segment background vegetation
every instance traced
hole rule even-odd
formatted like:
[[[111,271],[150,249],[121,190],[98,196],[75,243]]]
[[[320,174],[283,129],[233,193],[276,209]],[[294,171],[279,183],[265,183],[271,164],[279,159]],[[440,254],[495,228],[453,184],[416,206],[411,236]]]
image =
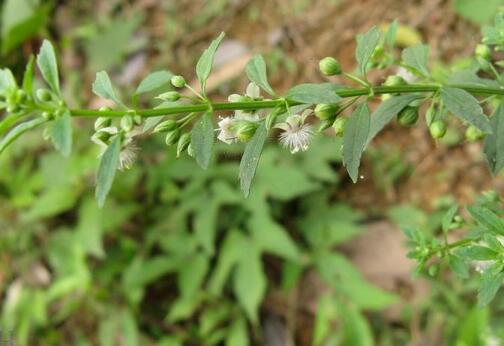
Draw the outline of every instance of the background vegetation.
[[[441,234],[443,215],[456,203],[476,202],[498,208],[498,194],[484,190],[502,191],[503,181],[489,176],[479,143],[463,143],[463,127],[452,126],[444,139],[434,144],[424,126],[412,129],[390,128],[364,156],[362,179],[354,186],[342,169],[338,140],[329,135],[318,139],[309,152],[293,155],[274,144],[266,146],[250,197],[244,200],[236,179],[241,152],[219,144],[212,168],[203,172],[189,157],[178,158],[158,137],[142,141],[140,160],[131,170],[119,173],[104,210],[97,207],[93,197],[94,173],[98,164],[98,149],[88,144],[92,131],[92,122],[79,119],[74,153],[67,159],[52,150],[40,132],[31,133],[0,156],[0,298],[3,336],[10,330],[19,345],[359,345],[500,345],[504,337],[502,322],[504,300],[499,295],[489,308],[476,308],[477,278],[462,280],[442,268],[412,280],[413,263],[406,258],[406,239],[398,228],[418,228],[426,237]],[[317,70],[317,59],[329,55],[339,58],[345,67],[353,68],[354,36],[373,25],[383,25],[397,17],[401,22],[397,41],[402,48],[426,40],[434,54],[433,73],[440,76],[470,64],[468,57],[479,40],[479,26],[491,20],[502,1],[454,0],[397,1],[295,0],[260,1],[232,0],[194,1],[117,0],[68,1],[7,0],[2,3],[1,32],[2,63],[21,75],[29,55],[38,51],[42,38],[50,38],[59,50],[65,95],[73,107],[105,105],[88,92],[96,71],[106,69],[125,93],[130,91],[149,72],[163,68],[193,78],[193,68],[203,48],[222,30],[228,35],[216,57],[217,72],[207,85],[217,99],[244,88],[243,66],[253,53],[260,51],[266,56],[273,86],[281,91],[300,81],[322,82]],[[378,83],[384,78],[378,71],[369,78]],[[456,229],[449,237],[459,237]]]

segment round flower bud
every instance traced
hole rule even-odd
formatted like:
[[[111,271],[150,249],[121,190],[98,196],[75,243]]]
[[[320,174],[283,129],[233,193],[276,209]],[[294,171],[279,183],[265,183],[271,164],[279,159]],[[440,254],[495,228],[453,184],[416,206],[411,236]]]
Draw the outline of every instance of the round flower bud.
[[[42,117],[46,120],[49,121],[54,119],[54,114],[50,112],[45,111],[41,113]]]
[[[94,127],[95,131],[99,130],[103,128],[111,126],[112,122],[112,119],[104,117],[98,117],[95,122],[94,125]]]
[[[335,58],[331,57],[326,57],[319,61],[319,68],[322,74],[323,74],[327,76],[339,75],[343,72],[342,71],[340,64]]]
[[[12,105],[8,105],[7,110],[6,108],[7,113],[15,113],[21,110],[21,107],[19,105],[15,104],[10,104]]]
[[[94,138],[98,139],[99,140],[104,143],[105,143],[110,139],[111,135],[111,134],[105,131],[98,131],[94,134]]]
[[[257,130],[258,124],[254,122],[250,122],[246,121],[241,123],[237,126],[236,135],[236,136],[240,141],[245,142],[249,141],[253,136]]]
[[[100,107],[99,110],[99,112],[104,112],[113,110],[109,107],[103,106],[105,107]]]
[[[372,59],[378,59],[384,56],[385,50],[383,46],[381,45],[380,45],[376,47],[375,48],[373,52]]]
[[[471,142],[475,142],[484,138],[485,137],[485,133],[476,127],[471,125],[466,129],[465,136],[467,140]]]
[[[391,94],[382,94],[381,97],[382,102],[384,102],[392,98],[393,95]]]
[[[178,141],[177,150],[177,158],[180,157],[180,154],[187,149],[190,144],[191,140],[191,134],[186,132],[181,135]]]
[[[178,128],[171,131],[169,131],[166,135],[165,142],[167,146],[170,146],[174,144],[179,140],[180,136],[180,131]]]
[[[440,267],[439,263],[434,263],[429,267],[428,272],[431,277],[436,277],[439,271]]]
[[[398,114],[397,119],[398,123],[403,126],[412,126],[417,122],[418,118],[418,108],[407,106]]]
[[[52,100],[52,96],[51,92],[47,89],[37,89],[36,91],[36,95],[39,100],[43,102],[48,102]]]
[[[176,121],[172,119],[168,119],[170,120],[166,120],[160,123],[154,128],[153,132],[156,133],[162,133],[171,131],[179,127]]]
[[[169,91],[167,92],[166,92],[157,96],[156,98],[165,101],[174,102],[179,100],[181,96],[177,91]]]
[[[141,115],[136,114],[136,115],[133,116],[133,120],[135,125],[137,125],[137,126],[142,124],[144,119]]]
[[[171,83],[174,87],[179,88],[181,88],[185,86],[186,85],[186,81],[185,81],[184,77],[180,76],[181,75],[176,75],[171,78]]]
[[[320,104],[316,106],[314,110],[315,116],[321,120],[327,120],[334,119],[338,110],[339,110],[339,106],[336,104]]]
[[[482,44],[478,44],[475,49],[475,54],[478,59],[482,59],[486,61],[488,61],[491,59],[491,55],[492,53],[490,48],[486,45]]]
[[[336,119],[332,126],[335,132],[336,136],[343,136],[346,123],[347,119],[343,117],[340,117]]]
[[[18,89],[16,93],[16,96],[17,102],[22,103],[24,103],[26,101],[27,97],[27,95],[25,91],[21,89]]]
[[[130,132],[133,128],[134,124],[133,117],[130,115],[126,115],[121,118],[120,125],[123,130],[127,132]]]
[[[329,120],[322,120],[321,123],[320,128],[319,126],[318,132],[321,132],[329,128],[333,125],[334,121],[331,119],[327,119]]]
[[[397,75],[391,75],[389,76],[388,76],[383,84],[385,86],[397,86],[406,85],[408,84],[401,76]]]
[[[429,126],[429,130],[431,135],[434,139],[438,139],[442,138],[446,134],[447,128],[446,124],[441,120],[436,120]]]

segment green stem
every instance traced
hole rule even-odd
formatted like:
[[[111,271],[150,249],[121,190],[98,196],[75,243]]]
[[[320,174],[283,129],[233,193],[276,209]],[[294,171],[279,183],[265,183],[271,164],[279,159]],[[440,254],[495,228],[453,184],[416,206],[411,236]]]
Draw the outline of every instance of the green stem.
[[[371,88],[347,88],[335,91],[341,98],[349,98],[359,96],[365,96],[370,94],[370,89],[372,89],[375,95],[397,93],[439,92],[440,85],[434,84],[409,84],[411,85],[393,86],[378,86]],[[215,111],[249,110],[264,109],[268,109],[287,104],[292,107],[301,103],[292,101],[281,99],[257,101],[237,102],[211,103],[211,107]],[[197,112],[204,112],[208,110],[210,104],[206,104],[179,105],[167,108],[151,109],[140,109],[136,110],[136,114],[145,117],[150,117],[175,114]],[[107,111],[101,111],[89,109],[71,109],[71,115],[77,117],[95,117],[99,116],[112,117],[121,117],[125,115],[125,111],[119,111],[115,110]],[[500,95],[504,96],[504,88],[499,88],[459,85],[448,85],[452,87],[463,89],[472,94],[479,95]]]

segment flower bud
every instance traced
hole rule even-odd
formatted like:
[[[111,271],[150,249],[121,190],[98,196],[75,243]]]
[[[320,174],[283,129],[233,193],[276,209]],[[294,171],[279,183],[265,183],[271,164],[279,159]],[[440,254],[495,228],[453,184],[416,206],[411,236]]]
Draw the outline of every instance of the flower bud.
[[[9,113],[16,113],[21,110],[21,107],[17,104],[11,104],[9,105],[8,105],[6,110],[8,114]]]
[[[171,131],[169,131],[166,135],[165,142],[167,146],[170,146],[174,144],[179,140],[180,136],[180,131],[178,128]]]
[[[137,125],[137,126],[142,124],[144,119],[141,115],[135,114],[133,117],[134,124]]]
[[[27,97],[27,95],[25,91],[21,89],[18,89],[16,93],[16,99],[18,103],[24,103],[26,101]]]
[[[133,117],[130,115],[126,115],[121,118],[120,125],[123,130],[127,132],[130,132],[133,128],[134,124]]]
[[[179,100],[181,96],[177,91],[169,91],[167,92],[166,92],[157,96],[156,98],[165,101],[174,102]]]
[[[486,60],[484,61],[489,61],[491,58],[492,53],[490,48],[486,45],[482,44],[478,44],[475,49],[475,56],[479,59]]]
[[[385,86],[400,86],[409,84],[400,76],[398,75],[391,75],[389,76],[388,76],[383,84]]]
[[[321,132],[329,128],[333,125],[334,121],[333,119],[330,119],[326,120],[322,120],[321,124],[318,130],[318,132]]]
[[[105,107],[100,107],[99,110],[99,112],[105,112],[113,110],[109,107],[103,106]]]
[[[431,135],[434,139],[438,139],[442,138],[446,134],[447,128],[446,124],[441,120],[436,120],[429,126],[429,130]]]
[[[171,78],[171,83],[174,87],[179,88],[181,88],[185,86],[186,85],[186,81],[185,81],[184,77],[180,76],[181,75],[176,75]]]
[[[41,115],[45,120],[49,121],[54,119],[54,114],[50,112],[44,111]]]
[[[163,133],[171,131],[177,128],[178,126],[177,121],[176,121],[172,119],[168,119],[170,120],[166,120],[160,123],[154,128],[153,132],[156,133]]]
[[[343,136],[346,123],[347,119],[343,117],[340,117],[336,119],[332,126],[335,132],[335,135],[338,136]]]
[[[320,104],[316,106],[314,110],[315,116],[321,120],[328,120],[336,118],[336,114],[340,107],[336,104]]]
[[[342,71],[340,64],[335,58],[331,57],[326,57],[319,61],[319,68],[322,74],[323,74],[327,76],[339,75],[343,72]]]
[[[375,59],[379,59],[384,56],[385,50],[383,46],[384,45],[378,45],[380,46],[376,46],[373,52],[372,59],[377,60]]]
[[[398,123],[403,126],[412,126],[417,122],[418,118],[418,108],[414,107],[407,106],[398,114],[397,119]]]
[[[179,139],[178,141],[177,150],[177,158],[181,156],[180,155],[183,151],[187,149],[190,144],[191,140],[191,134],[186,132],[187,133],[182,134]]]
[[[110,139],[111,135],[111,134],[105,131],[98,131],[92,136],[96,139],[104,143],[105,143]]]
[[[257,130],[258,124],[254,122],[244,121],[237,126],[236,135],[236,136],[240,141],[245,142],[249,141],[253,136]]]
[[[104,117],[98,117],[95,122],[94,125],[95,132],[103,128],[111,126],[112,122],[112,119]]]
[[[48,102],[52,100],[52,96],[51,92],[47,89],[37,89],[36,91],[36,95],[39,100],[43,102]]]
[[[384,102],[392,98],[393,95],[391,94],[382,94],[381,97],[382,102]]]
[[[471,125],[466,129],[465,136],[467,140],[471,142],[475,142],[484,138],[485,137],[485,133],[476,127]]]

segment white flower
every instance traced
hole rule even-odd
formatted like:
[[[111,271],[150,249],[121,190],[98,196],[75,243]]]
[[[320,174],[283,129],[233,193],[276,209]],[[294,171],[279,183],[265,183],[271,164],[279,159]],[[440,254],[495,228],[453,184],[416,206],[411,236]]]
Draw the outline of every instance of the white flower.
[[[237,120],[233,117],[226,117],[222,118],[223,117],[219,118],[221,119],[218,123],[219,128],[216,130],[220,131],[218,136],[217,137],[219,140],[227,144],[231,144],[235,142],[236,142],[236,126]]]
[[[311,125],[305,123],[306,118],[311,112],[311,110],[305,110],[301,115],[297,114],[291,115],[286,119],[286,121],[275,126],[277,128],[279,128],[284,131],[280,134],[280,143],[285,147],[289,149],[292,154],[299,152],[300,150],[305,151],[307,150],[310,143],[312,134]]]
[[[260,88],[254,83],[249,83],[246,89],[245,95],[233,94],[228,97],[228,102],[241,102],[249,100],[258,100],[262,99],[260,93]],[[259,121],[259,116],[255,112],[240,110],[236,110],[234,114],[235,119],[250,121]]]

